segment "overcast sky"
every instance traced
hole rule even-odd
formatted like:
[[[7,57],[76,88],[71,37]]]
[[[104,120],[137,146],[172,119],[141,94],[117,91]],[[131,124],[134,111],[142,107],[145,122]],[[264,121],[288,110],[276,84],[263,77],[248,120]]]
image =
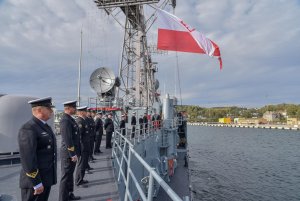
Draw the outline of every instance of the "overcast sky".
[[[267,104],[291,103],[300,104],[300,39],[300,0],[177,0],[176,15],[219,45],[223,61],[223,71],[219,70],[218,60],[205,55],[186,53],[178,53],[178,62],[183,104],[199,105],[203,107],[222,106],[260,107]],[[62,102],[77,98],[78,67],[80,51],[80,31],[83,30],[82,94],[83,104],[87,104],[87,98],[96,95],[89,85],[89,77],[96,68],[105,66],[110,67],[117,73],[121,55],[123,35],[123,31],[116,21],[97,8],[92,0],[0,0],[0,94],[12,94],[34,96],[39,97],[52,96],[55,103],[58,107]],[[160,92],[179,96],[179,86],[176,80],[176,54],[169,51],[167,55],[153,55],[153,60],[158,62],[159,71],[157,76],[160,81]],[[149,44],[155,44],[156,36],[155,25],[149,32]],[[147,6],[147,11],[154,10]]]

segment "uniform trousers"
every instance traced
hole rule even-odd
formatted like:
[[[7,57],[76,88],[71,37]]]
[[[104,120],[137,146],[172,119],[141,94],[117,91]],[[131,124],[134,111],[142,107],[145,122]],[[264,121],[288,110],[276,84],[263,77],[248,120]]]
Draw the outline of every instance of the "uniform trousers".
[[[135,137],[135,133],[136,127],[134,124],[132,127],[132,131],[131,138],[134,138]]]
[[[45,187],[44,185],[44,189],[43,193],[42,193],[38,195],[34,195],[34,189],[32,188],[23,188],[21,189],[21,193],[22,201],[47,201],[50,193],[51,187],[52,186],[48,187]]]
[[[65,201],[69,199],[69,194],[73,192],[74,190],[74,176],[73,176],[76,164],[76,162],[73,162],[70,157],[68,153],[67,154],[65,150],[61,150],[61,175],[62,173],[59,189],[59,201]]]
[[[106,148],[111,148],[112,147],[111,145],[112,133],[114,132],[110,131],[106,131]]]
[[[76,174],[76,185],[80,185],[82,182],[84,178],[85,174],[85,170],[86,170],[88,166],[88,162],[89,152],[82,152],[80,157],[79,158],[77,165]]]
[[[100,149],[102,138],[103,133],[101,133],[101,134],[97,132],[96,135],[95,143],[95,147],[94,152],[100,152]]]
[[[144,134],[143,133],[143,126],[144,125],[140,124],[140,135]]]
[[[90,137],[90,148],[89,159],[91,160],[93,156],[94,150],[95,136],[95,135],[91,136]]]

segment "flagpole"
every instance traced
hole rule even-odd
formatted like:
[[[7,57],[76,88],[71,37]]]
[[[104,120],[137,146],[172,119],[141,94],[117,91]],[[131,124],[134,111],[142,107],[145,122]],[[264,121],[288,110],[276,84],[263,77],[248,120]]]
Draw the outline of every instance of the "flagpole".
[[[79,67],[78,71],[79,69],[78,80],[78,95],[77,93],[78,97],[78,101],[77,105],[80,106],[81,97],[80,96],[81,79],[81,74],[82,58],[82,37],[83,33],[81,28],[81,32],[80,47],[80,58],[79,63]]]
[[[178,55],[177,51],[175,52],[176,56],[176,64],[175,79],[175,97],[176,95],[176,76],[178,80],[179,93],[180,103],[181,106],[182,104],[182,99],[181,88],[180,84],[181,85],[180,81],[179,72],[179,68]],[[173,12],[174,16],[175,14],[176,1],[172,1]],[[177,73],[177,77],[176,75]]]

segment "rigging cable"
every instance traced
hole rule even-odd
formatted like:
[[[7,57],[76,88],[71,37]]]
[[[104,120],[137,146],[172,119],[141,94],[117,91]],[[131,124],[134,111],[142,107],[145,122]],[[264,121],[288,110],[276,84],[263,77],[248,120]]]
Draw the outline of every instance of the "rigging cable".
[[[178,55],[177,51],[175,52],[176,56],[176,64],[177,76],[178,82],[179,92],[180,104],[182,107],[182,97],[181,88],[181,84],[179,72],[179,62]],[[173,7],[173,13],[175,16],[175,7]],[[176,77],[175,79],[175,94],[176,92]],[[176,70],[175,72],[175,78],[176,76]]]

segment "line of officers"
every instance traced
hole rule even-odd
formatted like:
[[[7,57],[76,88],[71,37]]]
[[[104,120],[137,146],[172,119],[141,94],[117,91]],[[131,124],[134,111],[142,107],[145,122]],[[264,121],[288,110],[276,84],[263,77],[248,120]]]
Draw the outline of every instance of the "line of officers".
[[[111,141],[112,135],[114,131],[114,126],[112,118],[112,114],[108,114],[104,122],[102,120],[102,113],[96,113],[88,110],[87,106],[80,107],[76,107],[76,101],[68,101],[64,103],[64,113],[60,121],[60,132],[62,139],[60,150],[61,158],[61,178],[59,186],[59,201],[80,200],[80,197],[74,195],[74,184],[79,187],[88,187],[88,181],[84,179],[86,173],[91,173],[92,167],[88,164],[96,159],[92,156],[102,153],[100,147],[104,129],[106,132],[106,149],[112,148]],[[22,168],[20,174],[20,184],[22,201],[47,201],[50,193],[51,186],[57,184],[57,151],[56,138],[50,126],[47,125],[47,122],[53,115],[52,97],[47,97],[27,102],[32,105],[32,111],[33,117],[21,127],[18,136],[18,141]],[[77,119],[72,117],[77,113]]]

